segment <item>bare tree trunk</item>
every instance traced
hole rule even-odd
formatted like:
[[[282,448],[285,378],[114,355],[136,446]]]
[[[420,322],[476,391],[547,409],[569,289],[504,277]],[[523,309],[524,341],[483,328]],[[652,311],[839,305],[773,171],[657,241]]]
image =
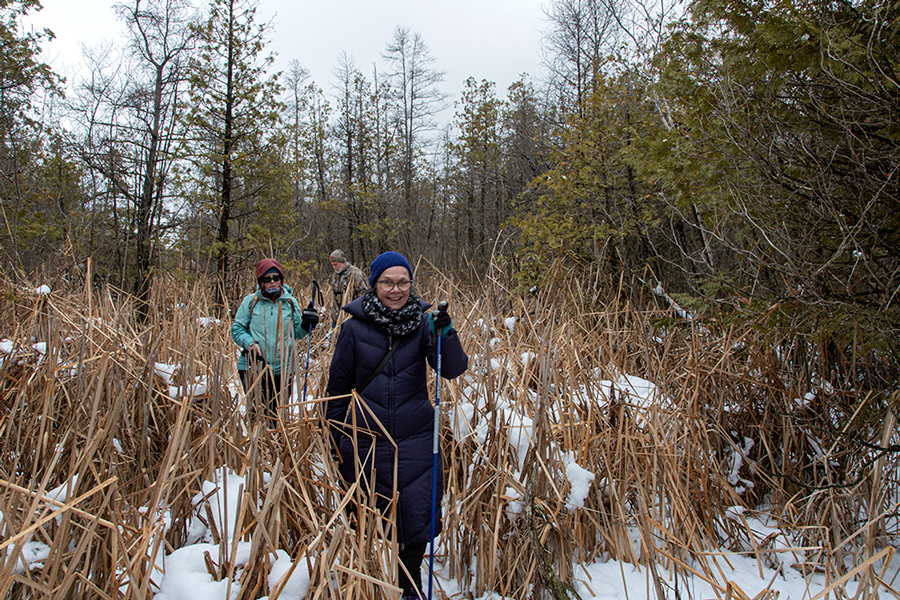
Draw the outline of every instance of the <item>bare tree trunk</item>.
[[[234,3],[229,1],[228,10],[228,28],[224,123],[222,173],[220,201],[221,205],[217,235],[217,283],[215,297],[215,304],[219,310],[225,305],[224,291],[227,287],[227,280],[229,272],[230,240],[230,227],[232,203],[232,190],[233,184],[232,161],[234,118],[233,111],[235,99],[234,82],[233,76],[234,70]]]
[[[149,315],[149,303],[152,278],[153,261],[152,248],[153,222],[152,218],[159,154],[161,124],[162,120],[162,101],[164,85],[163,74],[165,62],[156,66],[156,72],[153,95],[152,125],[149,132],[149,142],[138,209],[136,237],[136,268],[133,289],[136,303],[135,308],[138,322],[144,323]]]

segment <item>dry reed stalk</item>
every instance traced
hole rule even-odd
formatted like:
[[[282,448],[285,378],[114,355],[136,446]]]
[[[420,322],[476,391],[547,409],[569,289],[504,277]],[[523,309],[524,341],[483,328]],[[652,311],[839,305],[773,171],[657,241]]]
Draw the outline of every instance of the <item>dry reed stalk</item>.
[[[687,461],[687,469],[682,475],[676,475],[671,461],[667,459],[664,469],[666,476],[660,481],[665,481],[665,488],[672,490],[664,502],[649,505],[664,505],[680,509],[682,516],[676,516],[673,520],[683,525],[691,522],[697,509],[701,509],[702,518],[687,529],[688,544],[681,544],[689,554],[697,552],[698,544],[689,540],[709,539],[715,529],[723,524],[734,532],[735,541],[745,536],[733,526],[732,522],[722,519],[723,508],[741,503],[728,484],[718,473],[719,463],[707,460],[728,447],[708,437],[704,428],[689,427],[685,431],[694,431],[701,434],[697,439],[694,433],[673,442],[680,448],[709,448],[699,462],[695,460]],[[683,371],[679,367],[671,365],[671,359],[666,359],[662,362],[653,354],[646,351],[648,345],[646,332],[638,331],[640,338],[636,345],[643,349],[634,354],[623,354],[622,349],[629,346],[618,341],[600,349],[600,356],[613,358],[625,372],[639,372],[626,365],[637,364],[656,372],[669,372],[677,376]],[[746,378],[745,374],[759,367],[754,364],[747,366],[742,359],[735,360],[719,354],[712,363],[708,363],[705,357],[709,353],[710,348],[694,345],[695,357],[687,366],[686,372],[701,373],[695,367],[701,366],[718,378],[724,376]],[[690,379],[683,377],[682,392],[675,393],[677,406],[678,394],[683,394],[689,401],[686,405],[686,424],[702,424],[706,416],[705,398],[710,397],[702,387],[706,382],[715,383],[715,379],[705,380],[695,377]],[[714,412],[721,417],[725,414],[725,401],[730,384],[717,384],[712,397],[719,399],[719,408]],[[674,337],[669,337],[662,348],[664,357],[682,350],[672,342]],[[567,447],[578,447],[576,436],[562,433]],[[624,446],[625,450],[614,455],[618,457],[624,454],[635,457],[640,455],[633,446]],[[756,395],[760,388],[748,379],[741,386]],[[485,393],[486,397],[496,396],[490,389],[495,389],[495,381],[483,381],[484,386],[489,388]],[[636,487],[660,488],[652,476],[647,483],[639,483]],[[628,505],[627,494],[619,495],[615,504],[622,508]],[[574,355],[568,364],[580,365],[584,353]],[[582,449],[589,440],[596,439],[596,434],[585,435],[581,443]],[[709,491],[721,490],[722,498],[710,498]],[[734,339],[726,337],[719,347],[735,343]],[[699,491],[702,495],[699,501],[681,499],[696,496]],[[680,486],[679,482],[691,483],[682,491],[677,491]],[[667,368],[653,367],[654,361],[658,364],[668,364]],[[659,448],[660,435],[656,435],[654,443]],[[683,456],[685,452],[680,450],[670,456]],[[610,327],[609,331],[621,331],[623,327]],[[726,435],[719,439],[730,443],[730,436]],[[616,321],[621,313],[617,311],[611,315]],[[776,479],[764,480],[774,487]],[[622,548],[616,547],[616,553],[621,557]],[[623,514],[620,522],[627,523],[627,517]],[[705,478],[697,478],[700,473],[706,473]],[[570,370],[568,377],[570,387],[572,379]],[[602,458],[594,464],[605,464]],[[722,429],[726,429],[724,421],[720,421]],[[777,388],[768,388],[778,394]],[[707,512],[719,506],[718,511]],[[553,345],[559,344],[560,340],[554,340]],[[650,471],[661,468],[658,464]],[[740,365],[740,369],[734,369],[733,365]],[[465,464],[466,460],[459,460],[459,464]],[[765,445],[771,447],[766,438]],[[575,524],[575,530],[579,531],[579,526]],[[608,532],[603,532],[604,536],[608,537]],[[596,519],[592,517],[592,522],[597,523]],[[772,411],[776,416],[779,411]],[[615,458],[608,462],[616,462]],[[624,447],[619,443],[620,450]]]
[[[717,547],[752,553],[763,567],[775,553],[797,557],[799,568],[826,572],[834,591],[860,577],[859,599],[892,589],[884,580],[885,540],[896,534],[895,505],[884,500],[899,490],[897,458],[884,452],[874,462],[851,441],[875,413],[890,423],[891,406],[841,391],[816,398],[817,407],[796,408],[811,370],[797,367],[802,345],[788,340],[781,355],[755,330],[679,321],[654,308],[622,279],[607,286],[615,294],[603,297],[600,280],[557,284],[532,297],[513,294],[495,272],[477,288],[464,288],[443,277],[432,287],[427,272],[416,278],[426,299],[449,299],[454,322],[473,361],[466,381],[449,382],[443,392],[444,529],[437,552],[446,572],[478,596],[490,589],[509,597],[558,597],[557,583],[572,581],[572,563],[604,558],[645,565],[663,594],[683,575],[697,573],[726,595],[728,559],[713,552]],[[139,330],[132,324],[130,301],[116,290],[35,296],[9,284],[0,296],[2,336],[15,342],[0,368],[0,506],[9,541],[0,551],[0,596],[148,598],[162,577],[155,561],[185,544],[199,486],[224,470],[245,475],[248,486],[233,502],[240,506],[237,535],[212,530],[222,549],[209,562],[217,577],[232,577],[237,539],[251,540],[253,561],[243,569],[241,597],[279,594],[266,583],[271,556],[280,548],[311,573],[310,598],[390,598],[397,593],[393,517],[377,510],[371,490],[341,489],[324,430],[322,403],[332,348],[319,331],[313,340],[308,400],[282,410],[275,430],[255,427],[234,384],[234,352],[227,322],[201,322],[211,311],[205,288],[164,282],[154,289],[150,324]],[[757,539],[747,520],[728,517],[731,507],[753,504],[768,496],[797,543],[777,546],[772,539]],[[661,398],[651,406],[597,383],[598,378],[616,382],[624,372],[656,382]],[[570,457],[597,476],[582,508],[571,508],[564,457]],[[47,545],[53,558],[44,567],[15,574],[20,549],[29,536]],[[457,441],[448,425],[475,399],[467,427],[484,432]],[[533,420],[535,431],[526,457],[516,453],[521,428],[511,415]],[[737,476],[748,482],[740,496],[728,470],[735,454],[745,461]],[[872,439],[886,447],[897,443],[896,432],[884,425]],[[47,502],[48,493],[68,480],[72,488],[63,501]],[[156,373],[155,362],[178,366],[169,383]],[[205,395],[183,395],[200,376],[207,380]],[[834,432],[823,417],[837,411],[848,416]],[[357,506],[352,526],[346,511],[351,502]],[[511,330],[503,321],[510,316],[518,320]],[[295,365],[306,358],[295,348]],[[847,473],[861,474],[847,486]],[[48,513],[61,503],[68,510]],[[511,511],[514,501],[527,509]]]

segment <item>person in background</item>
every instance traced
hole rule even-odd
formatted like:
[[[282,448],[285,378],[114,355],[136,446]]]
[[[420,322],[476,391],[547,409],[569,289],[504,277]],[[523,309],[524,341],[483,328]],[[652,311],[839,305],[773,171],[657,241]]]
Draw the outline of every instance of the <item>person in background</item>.
[[[399,558],[412,578],[397,566],[404,599],[417,598],[421,585],[421,564],[430,538],[433,453],[434,409],[427,388],[427,366],[436,367],[436,336],[441,335],[441,377],[448,379],[456,378],[467,370],[468,360],[447,310],[424,313],[430,307],[412,291],[412,270],[406,258],[397,252],[385,252],[371,262],[368,292],[342,308],[352,317],[342,323],[331,364],[326,394],[329,398],[326,412],[342,478],[351,483],[359,477],[371,482],[373,470],[377,506],[382,512],[387,511],[394,496],[394,460],[396,451],[398,501],[397,508],[397,535],[400,546]],[[437,475],[437,499],[443,495],[443,468],[440,460]],[[362,402],[349,409],[351,389],[359,394]],[[435,535],[441,530],[439,505],[435,517]],[[355,435],[351,427],[355,421],[361,430]]]
[[[305,309],[301,309],[290,288],[285,283],[284,269],[276,259],[263,259],[257,264],[256,271],[257,288],[255,292],[247,295],[238,308],[231,330],[233,340],[242,350],[238,362],[238,372],[245,393],[251,388],[260,372],[263,374],[257,387],[258,394],[253,394],[262,403],[264,416],[276,420],[279,398],[289,399],[291,394],[293,367],[291,360],[294,341],[299,340],[309,334],[318,322],[319,317],[312,303]],[[258,405],[248,400],[248,408],[254,414],[258,414]]]
[[[331,309],[332,327],[336,325],[340,312],[340,308],[346,303],[363,295],[368,289],[366,278],[362,270],[350,263],[342,250],[336,249],[329,256],[329,261],[333,270],[332,287],[334,294],[334,304]],[[345,298],[346,291],[349,290],[349,296]]]

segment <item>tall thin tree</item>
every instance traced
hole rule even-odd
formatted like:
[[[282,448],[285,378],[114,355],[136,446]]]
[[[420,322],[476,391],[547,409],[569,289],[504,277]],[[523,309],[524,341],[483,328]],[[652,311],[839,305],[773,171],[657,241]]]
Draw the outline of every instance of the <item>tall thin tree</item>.
[[[279,122],[281,104],[278,99],[280,90],[277,74],[268,73],[275,57],[264,53],[269,25],[256,23],[257,2],[251,0],[210,0],[208,20],[197,29],[200,51],[192,67],[190,101],[193,109],[191,121],[198,150],[194,154],[201,187],[209,199],[208,208],[215,212],[216,227],[212,252],[216,264],[217,282],[215,297],[217,306],[223,304],[234,248],[232,233],[233,220],[241,216],[237,202],[259,197],[260,190],[240,189],[246,175],[254,170],[255,153],[241,153],[241,147],[260,144]]]
[[[408,28],[398,26],[383,55],[388,65],[388,76],[392,89],[396,113],[396,126],[401,147],[399,168],[402,180],[401,201],[400,206],[407,218],[414,219],[418,212],[418,200],[414,194],[413,185],[416,175],[416,156],[427,143],[426,133],[435,129],[434,116],[445,107],[446,96],[438,87],[446,74],[433,66],[436,61],[419,32],[411,33]]]
[[[193,46],[193,36],[188,26],[194,14],[188,0],[134,0],[133,3],[117,5],[116,9],[129,30],[131,51],[147,80],[139,101],[148,101],[149,107],[134,106],[135,113],[141,125],[143,144],[143,164],[140,171],[134,218],[136,272],[133,284],[139,316],[146,317],[149,301],[153,262],[152,241],[155,232],[154,223],[161,217],[166,175],[173,159],[175,123],[178,97],[184,82],[186,56]]]
[[[140,322],[147,317],[151,284],[157,257],[155,242],[160,236],[165,201],[169,191],[167,175],[176,157],[177,141],[182,133],[178,116],[178,99],[183,90],[187,57],[192,48],[193,36],[190,26],[195,16],[188,0],[134,0],[115,7],[128,32],[128,45],[121,59],[111,57],[106,53],[98,53],[90,78],[78,85],[77,113],[83,126],[82,157],[90,172],[98,176],[99,187],[95,191],[100,196],[125,200],[126,245],[129,253],[121,255],[122,283],[132,291],[136,300],[136,316]]]

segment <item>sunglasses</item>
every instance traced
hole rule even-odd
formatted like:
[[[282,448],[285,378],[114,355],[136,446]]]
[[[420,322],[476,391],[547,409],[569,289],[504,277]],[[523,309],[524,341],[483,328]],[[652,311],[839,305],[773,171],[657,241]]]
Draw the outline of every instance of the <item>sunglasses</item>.
[[[261,282],[265,283],[276,282],[281,281],[281,276],[279,275],[272,275],[270,276],[265,276],[260,279]]]

